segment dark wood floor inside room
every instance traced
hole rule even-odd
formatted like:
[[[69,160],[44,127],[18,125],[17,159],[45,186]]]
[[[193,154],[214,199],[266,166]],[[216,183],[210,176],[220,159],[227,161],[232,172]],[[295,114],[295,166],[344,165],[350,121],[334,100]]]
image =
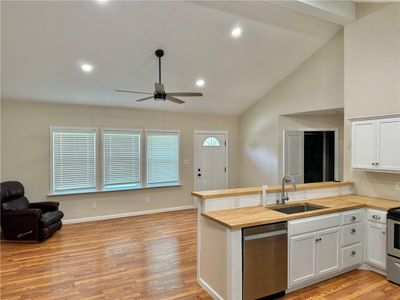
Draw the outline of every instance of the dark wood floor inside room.
[[[196,210],[174,212],[86,223],[66,225],[49,240],[42,243],[19,243],[1,240],[1,299],[212,299],[196,282]],[[284,297],[284,300],[301,299],[400,299],[400,287],[390,283],[382,276],[368,271],[354,271],[347,274],[301,290]]]

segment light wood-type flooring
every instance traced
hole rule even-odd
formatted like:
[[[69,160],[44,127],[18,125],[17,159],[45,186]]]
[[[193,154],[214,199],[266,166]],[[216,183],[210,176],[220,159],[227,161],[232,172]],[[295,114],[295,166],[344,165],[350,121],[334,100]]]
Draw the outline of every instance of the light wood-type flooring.
[[[1,299],[142,299],[211,299],[208,295],[196,282],[196,210],[174,212],[93,222],[66,225],[50,239],[42,243],[28,243],[1,241]],[[285,296],[284,300],[302,299],[400,299],[400,287],[386,281],[384,277],[374,273],[365,271],[355,271]]]

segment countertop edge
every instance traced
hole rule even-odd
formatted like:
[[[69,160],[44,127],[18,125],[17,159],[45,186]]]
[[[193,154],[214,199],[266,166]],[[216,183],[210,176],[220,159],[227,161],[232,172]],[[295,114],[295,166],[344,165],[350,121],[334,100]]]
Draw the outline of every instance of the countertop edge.
[[[257,186],[259,187],[239,188],[227,189],[223,190],[207,191],[195,191],[190,194],[196,197],[201,200],[204,200],[212,198],[218,198],[227,197],[248,195],[261,194],[261,186]],[[346,186],[353,186],[355,182],[348,181],[343,182],[323,182],[319,183],[299,184],[297,186],[297,191],[311,190],[332,188]],[[267,188],[267,193],[278,193],[282,191],[281,186],[279,185],[272,185]],[[287,191],[293,191],[292,187],[288,186]]]
[[[266,221],[260,221],[247,223],[243,225],[232,226],[210,216],[204,213],[201,213],[202,216],[222,226],[231,230],[241,229],[242,228],[256,226],[261,225],[265,225],[274,223],[290,221],[300,219],[319,216],[334,213],[341,212],[349,210],[364,208],[370,208],[365,204],[363,204],[354,202],[354,205],[348,207],[334,208],[329,208],[325,210],[319,210],[310,212],[305,215],[299,216],[294,215],[296,214],[288,215],[283,214],[282,218],[277,218],[272,220]],[[300,201],[303,202],[305,201]],[[378,208],[373,208],[376,209]]]

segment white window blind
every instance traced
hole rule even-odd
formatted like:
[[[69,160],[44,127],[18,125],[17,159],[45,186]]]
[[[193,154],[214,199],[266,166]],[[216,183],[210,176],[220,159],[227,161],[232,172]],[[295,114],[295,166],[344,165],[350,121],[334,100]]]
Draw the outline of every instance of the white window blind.
[[[135,188],[140,187],[141,175],[141,158],[140,151],[141,147],[140,143],[141,135],[141,131],[115,130],[104,130],[103,133],[103,169],[104,190],[115,189]]]
[[[147,185],[167,185],[177,183],[179,182],[179,131],[171,132],[147,131]]]
[[[51,159],[52,177],[52,193],[64,193],[80,191],[91,191],[96,189],[96,129],[74,129],[68,128],[64,129],[58,128],[51,128],[52,155]]]

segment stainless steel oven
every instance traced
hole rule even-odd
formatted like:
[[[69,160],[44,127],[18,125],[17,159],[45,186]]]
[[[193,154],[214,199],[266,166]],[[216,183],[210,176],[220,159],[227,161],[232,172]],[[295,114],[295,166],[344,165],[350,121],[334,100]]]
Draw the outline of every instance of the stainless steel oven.
[[[400,207],[398,208],[394,208],[389,210],[387,216],[387,278],[391,281],[400,284]]]

